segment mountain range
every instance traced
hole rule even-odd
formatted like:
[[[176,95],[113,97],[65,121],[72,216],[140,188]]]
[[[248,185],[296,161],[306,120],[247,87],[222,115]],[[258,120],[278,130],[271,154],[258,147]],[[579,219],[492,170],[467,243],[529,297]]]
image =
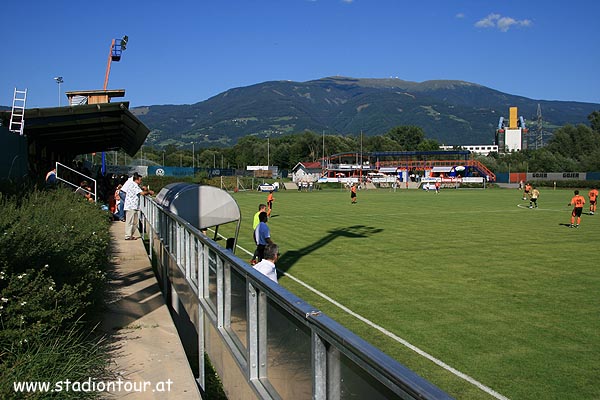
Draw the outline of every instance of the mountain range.
[[[154,105],[130,109],[150,130],[147,142],[152,145],[189,145],[191,141],[200,146],[230,146],[243,136],[274,137],[310,130],[320,134],[351,135],[380,135],[397,126],[414,125],[423,128],[426,137],[447,145],[493,144],[496,129],[500,117],[508,118],[510,106],[518,106],[518,115],[523,117],[529,130],[537,131],[537,118],[538,104],[542,112],[543,130],[547,137],[558,127],[570,124],[588,123],[587,116],[600,108],[600,104],[579,102],[538,100],[507,94],[478,84],[454,80],[432,80],[418,83],[399,79],[362,79],[335,76],[305,82],[283,81],[272,81],[231,89],[208,99],[191,105]]]

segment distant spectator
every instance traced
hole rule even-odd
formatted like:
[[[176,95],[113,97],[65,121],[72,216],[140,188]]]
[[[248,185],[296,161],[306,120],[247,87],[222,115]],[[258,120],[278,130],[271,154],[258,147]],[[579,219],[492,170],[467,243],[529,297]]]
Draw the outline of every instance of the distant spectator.
[[[92,190],[87,181],[86,182],[85,180],[81,182],[79,187],[75,190],[75,193],[80,195],[87,199],[88,201],[92,202],[95,200],[92,196]]]
[[[266,212],[261,212],[259,215],[260,222],[254,232],[254,236],[255,242],[257,246],[256,251],[258,261],[262,261],[264,257],[264,251],[267,244],[273,243],[270,237],[270,231],[267,225],[268,218]]]
[[[125,191],[123,191],[123,186],[127,181],[129,179],[127,175],[123,175],[122,177],[121,175],[121,188],[119,191],[119,202],[117,211],[117,215],[120,221],[125,222],[125,212],[124,207],[125,203],[126,195]]]
[[[266,205],[261,203],[258,207],[258,212],[254,214],[253,225],[253,232],[255,231],[260,222],[259,215],[260,217],[260,213],[265,212],[267,207]],[[255,251],[252,258],[250,262],[253,266],[256,262],[256,260],[258,256],[258,253],[256,249]]]
[[[45,184],[47,188],[51,188],[55,186],[56,184],[57,179],[56,176],[56,167],[53,167],[46,175],[45,180]]]
[[[120,194],[122,186],[121,184],[118,184],[115,189],[114,194],[114,216],[116,220],[124,221],[124,211],[122,208],[121,203],[122,203]],[[124,198],[123,201],[124,203]]]
[[[134,233],[137,228],[139,218],[140,204],[140,195],[154,194],[154,192],[145,188],[140,187],[142,180],[142,176],[135,172],[134,175],[124,184],[122,188],[126,195],[124,208],[125,212],[126,225],[125,226],[125,240],[134,240],[140,237],[134,237]]]

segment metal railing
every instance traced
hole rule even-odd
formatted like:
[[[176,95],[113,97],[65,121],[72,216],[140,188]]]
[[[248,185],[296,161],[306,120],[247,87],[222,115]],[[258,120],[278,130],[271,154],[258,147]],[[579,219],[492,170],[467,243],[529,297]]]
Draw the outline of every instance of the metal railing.
[[[56,179],[66,184],[75,188],[75,191],[80,191],[89,195],[93,196],[94,202],[97,202],[97,181],[94,179],[82,173],[59,162],[56,162]],[[59,173],[59,167],[61,167],[69,171],[70,171],[71,179],[73,174],[80,177],[93,183],[93,191],[89,191],[78,184],[72,182],[64,175],[68,175],[70,173]]]
[[[190,337],[197,352],[199,369],[197,381],[201,389],[205,390],[204,356],[205,352],[218,373],[228,397],[238,399],[370,399],[450,399],[448,395],[284,288],[269,279],[179,217],[162,208],[151,199],[143,197],[142,202],[142,228],[149,238],[149,256],[155,258],[159,283],[176,319],[184,319],[178,325],[184,348]]]

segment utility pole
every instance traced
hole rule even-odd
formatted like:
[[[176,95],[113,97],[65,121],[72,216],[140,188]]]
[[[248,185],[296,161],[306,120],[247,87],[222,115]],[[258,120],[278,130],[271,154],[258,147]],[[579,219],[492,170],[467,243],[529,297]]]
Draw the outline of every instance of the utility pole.
[[[192,167],[195,168],[195,144],[196,143],[192,142]]]
[[[325,157],[324,159],[325,149],[325,134],[323,129],[322,142],[322,155],[321,168],[324,169]]]

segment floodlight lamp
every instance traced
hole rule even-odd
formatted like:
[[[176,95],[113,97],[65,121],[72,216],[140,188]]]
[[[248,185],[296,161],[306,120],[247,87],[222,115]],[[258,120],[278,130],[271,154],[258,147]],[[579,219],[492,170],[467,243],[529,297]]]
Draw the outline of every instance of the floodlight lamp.
[[[121,49],[124,50],[126,49],[126,46],[128,42],[128,36],[126,35],[125,34],[121,40]]]
[[[59,84],[64,82],[63,79],[62,75],[57,77],[52,78],[58,83],[59,83]]]

